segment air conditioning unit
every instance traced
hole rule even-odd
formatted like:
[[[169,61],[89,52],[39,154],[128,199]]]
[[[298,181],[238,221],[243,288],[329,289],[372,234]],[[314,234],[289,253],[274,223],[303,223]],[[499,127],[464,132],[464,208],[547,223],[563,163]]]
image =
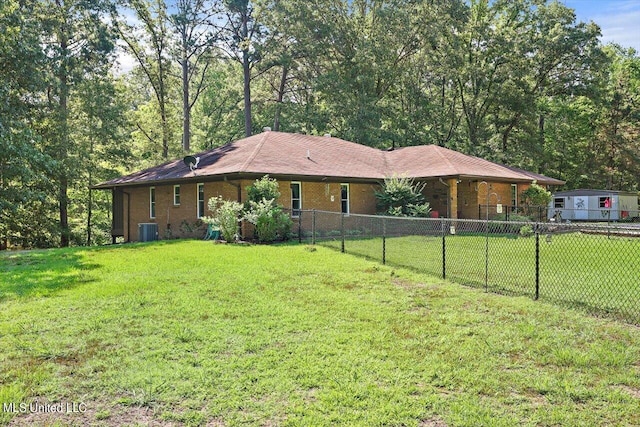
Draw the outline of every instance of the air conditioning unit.
[[[156,223],[138,223],[138,241],[143,242],[153,241],[158,240],[158,228]]]

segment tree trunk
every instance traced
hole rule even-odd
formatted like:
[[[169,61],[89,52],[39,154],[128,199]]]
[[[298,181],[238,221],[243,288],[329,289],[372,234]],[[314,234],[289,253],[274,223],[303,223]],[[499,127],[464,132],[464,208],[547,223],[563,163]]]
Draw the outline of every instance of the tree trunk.
[[[250,71],[249,67],[248,54],[247,52],[243,52],[243,61],[244,83],[244,97],[245,131],[245,136],[248,137],[252,135],[251,103],[250,76]]]
[[[68,37],[66,23],[63,23],[58,35],[60,45],[61,59],[60,67],[58,71],[59,95],[58,108],[59,110],[60,126],[58,135],[59,139],[59,147],[58,152],[59,168],[58,199],[59,205],[60,243],[60,247],[68,247],[70,243],[70,233],[68,221],[68,178],[67,163],[69,138],[68,121],[68,100],[69,92],[67,62],[69,54],[68,47]],[[59,2],[57,7],[63,7]]]
[[[189,81],[189,62],[186,50],[188,47],[186,38],[187,34],[186,31],[182,31],[182,49],[183,49],[181,61],[182,74],[183,110],[183,135],[182,139],[183,151],[187,154],[190,150],[190,104]]]
[[[244,97],[245,131],[245,136],[248,137],[252,135],[251,101],[250,78],[250,65],[248,48],[244,48],[242,52],[244,84]],[[248,16],[244,16],[242,30],[243,39],[246,40],[248,36]]]
[[[87,246],[91,246],[91,240],[92,236],[91,229],[92,223],[91,225],[92,217],[92,190],[90,189],[88,190],[87,215]]]
[[[275,116],[274,117],[274,124],[273,131],[279,131],[280,121],[280,117],[284,95],[284,93],[286,86],[286,81],[288,73],[288,67],[283,65],[282,73],[277,95]]]

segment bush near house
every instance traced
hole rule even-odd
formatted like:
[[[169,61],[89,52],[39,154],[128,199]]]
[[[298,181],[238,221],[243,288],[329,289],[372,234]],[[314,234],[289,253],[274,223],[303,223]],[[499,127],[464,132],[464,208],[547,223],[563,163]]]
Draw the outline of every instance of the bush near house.
[[[234,242],[239,234],[239,223],[243,209],[242,204],[234,201],[225,200],[220,196],[209,198],[208,207],[213,214],[212,216],[203,218],[207,223],[215,225],[220,229],[220,233],[223,239],[228,242]]]
[[[260,179],[257,179],[254,184],[246,188],[248,196],[248,201],[245,206],[243,219],[254,225],[256,237],[259,242],[268,243],[280,240],[288,240],[291,236],[291,230],[293,223],[287,214],[283,212],[283,206],[276,203],[281,194],[278,185],[277,180],[269,178],[267,174]]]
[[[375,196],[377,200],[377,206],[380,213],[385,215],[398,216],[423,217],[427,217],[431,210],[430,205],[422,194],[425,184],[414,183],[413,178],[393,176],[384,180],[382,191],[375,192]]]

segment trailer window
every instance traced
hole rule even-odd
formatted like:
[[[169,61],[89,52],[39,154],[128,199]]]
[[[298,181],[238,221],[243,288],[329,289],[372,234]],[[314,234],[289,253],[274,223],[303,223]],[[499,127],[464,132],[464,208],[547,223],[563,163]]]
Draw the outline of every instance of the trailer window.
[[[599,197],[599,207],[603,209],[607,209],[611,208],[611,201],[610,197]]]
[[[555,198],[554,201],[554,208],[559,209],[563,209],[565,206],[565,199],[563,198]]]

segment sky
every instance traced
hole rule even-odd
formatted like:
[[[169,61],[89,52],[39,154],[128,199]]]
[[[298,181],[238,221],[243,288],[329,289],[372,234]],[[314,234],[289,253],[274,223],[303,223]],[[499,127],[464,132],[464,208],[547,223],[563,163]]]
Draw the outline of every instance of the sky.
[[[585,22],[594,21],[601,29],[602,36],[601,39],[604,44],[612,42],[617,43],[624,47],[632,47],[640,54],[640,0],[559,0],[566,5],[575,10],[577,20]]]

